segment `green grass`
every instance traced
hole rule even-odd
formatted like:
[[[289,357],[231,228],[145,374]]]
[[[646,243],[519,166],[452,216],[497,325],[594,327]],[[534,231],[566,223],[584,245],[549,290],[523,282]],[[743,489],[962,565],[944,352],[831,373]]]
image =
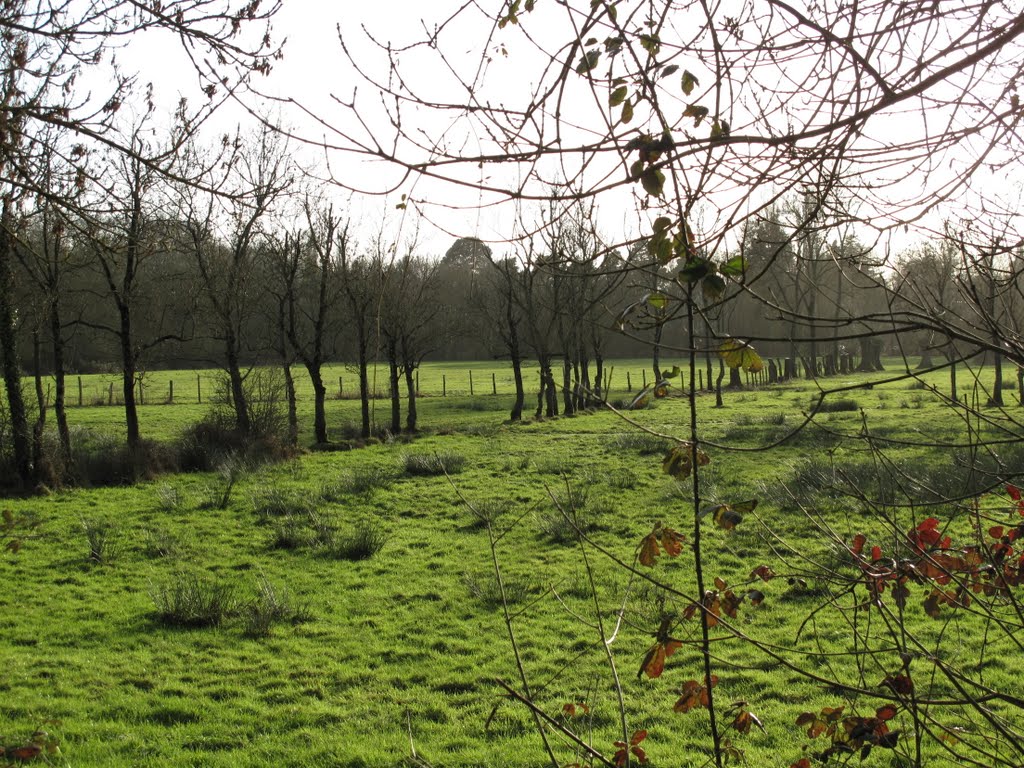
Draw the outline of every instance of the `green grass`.
[[[595,746],[607,753],[620,735],[607,663],[594,623],[594,596],[574,537],[539,524],[557,525],[552,497],[590,514],[586,534],[609,553],[631,563],[638,543],[658,520],[692,536],[688,499],[661,470],[661,457],[620,437],[632,430],[610,413],[505,425],[509,397],[488,395],[493,365],[445,364],[425,368],[422,381],[479,370],[486,394],[423,398],[420,419],[429,432],[415,441],[335,453],[314,453],[241,475],[225,509],[205,503],[223,482],[216,473],[170,476],[129,488],[75,490],[5,502],[12,510],[36,514],[43,526],[18,552],[1,555],[0,720],[4,737],[13,744],[50,719],[69,763],[77,766],[400,765],[410,752],[410,732],[418,754],[436,765],[534,766],[545,761],[528,712],[502,696],[494,678],[517,681],[484,525],[460,502],[460,492],[492,520],[505,589],[524,665],[546,711],[557,714],[565,703],[588,701]],[[742,607],[738,626],[802,668],[847,678],[857,673],[827,655],[850,647],[850,625],[835,611],[823,610],[798,634],[800,623],[826,601],[827,584],[809,574],[798,554],[841,569],[850,566],[823,538],[801,508],[824,507],[833,530],[845,537],[863,530],[882,543],[893,540],[892,530],[826,484],[831,461],[869,488],[872,458],[859,442],[837,438],[868,428],[880,437],[962,439],[966,427],[926,389],[912,391],[902,382],[855,392],[859,410],[824,413],[772,453],[738,452],[712,447],[701,477],[709,501],[729,503],[758,496],[762,505],[731,533],[705,523],[706,573],[740,589],[757,565],[771,564],[781,577],[758,587],[768,596],[760,608]],[[625,618],[613,646],[631,727],[649,729],[646,749],[654,765],[702,765],[708,745],[706,712],[673,713],[680,684],[701,675],[696,622],[681,622],[672,631],[684,643],[658,681],[635,675],[664,614],[680,615],[686,601],[634,580],[610,559],[590,550],[594,584],[606,628],[625,604]],[[733,737],[751,765],[787,765],[802,756],[798,713],[843,703],[837,691],[822,691],[767,654],[724,640],[714,646],[721,701],[747,700],[767,729]],[[802,381],[762,391],[726,392],[724,409],[715,409],[713,396],[701,396],[700,428],[709,439],[751,449],[774,442],[799,425],[815,391]],[[946,623],[924,618],[917,592],[908,604],[907,620],[929,648],[943,631],[949,651],[973,659],[983,636],[969,619]],[[895,444],[889,454],[926,487],[970,482],[951,455]],[[207,407],[181,403],[143,407],[143,433],[167,440]],[[672,396],[631,417],[654,432],[686,437],[685,400]],[[1024,664],[990,633],[985,682],[1014,692]],[[678,559],[662,558],[651,573],[685,594],[694,594],[693,557],[687,545]],[[317,539],[317,521],[349,545],[368,532],[383,545],[366,557],[333,556]],[[117,555],[101,566],[92,560],[82,521],[112,521]],[[463,456],[462,472],[452,477],[403,474],[409,456]],[[117,408],[72,408],[75,425],[117,429]],[[332,427],[358,418],[358,402],[332,399],[327,416]],[[1021,452],[1011,446],[999,458],[1022,470]],[[874,687],[888,670],[869,666],[865,680]],[[572,750],[555,741],[560,764],[574,762]],[[829,386],[868,380],[853,374],[825,381]],[[897,531],[910,527],[911,513],[901,508]],[[901,409],[899,401],[921,394],[921,404]],[[945,373],[927,381],[945,387]],[[628,368],[616,362],[616,380]]]

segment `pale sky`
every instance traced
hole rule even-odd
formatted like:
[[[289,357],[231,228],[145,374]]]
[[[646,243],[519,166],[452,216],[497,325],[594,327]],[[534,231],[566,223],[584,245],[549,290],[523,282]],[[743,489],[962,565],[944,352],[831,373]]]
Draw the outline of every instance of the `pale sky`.
[[[334,130],[350,131],[362,137],[365,128],[389,135],[376,93],[351,70],[338,42],[339,24],[359,63],[374,75],[386,76],[386,57],[369,43],[362,31],[363,27],[381,41],[399,43],[424,38],[424,30],[447,18],[463,2],[391,0],[330,2],[326,0],[287,0],[274,25],[276,39],[287,38],[284,55],[268,78],[257,76],[256,86],[269,95],[303,105],[324,122],[320,125],[290,102],[261,109],[308,140],[337,144],[346,143]],[[406,235],[413,229],[412,218],[395,209],[403,193],[429,203],[428,218],[440,228],[421,223],[420,238],[430,252],[442,253],[455,233],[497,241],[513,237],[516,213],[510,206],[486,207],[494,198],[431,181],[411,179],[386,196],[352,198],[339,188],[338,195],[349,202],[357,220],[375,222],[388,215],[392,229],[401,225]],[[478,62],[482,51],[489,56],[481,97],[492,103],[514,103],[533,86],[522,65],[531,48],[519,30],[509,27],[487,39],[490,29],[478,14],[446,29],[441,41],[455,65]],[[175,104],[179,92],[200,99],[195,80],[174,40],[148,37],[118,54],[127,68],[139,70],[141,83],[152,79],[163,102]],[[401,178],[396,170],[378,161],[369,162],[336,152],[326,154],[296,144],[295,154],[322,175],[331,174],[347,186],[373,193],[385,191]],[[465,100],[439,67],[435,51],[403,53],[403,71],[422,92],[439,99]],[[471,155],[480,148],[467,122],[455,115],[447,123],[436,115],[413,110],[404,115],[406,129],[420,119],[426,131]],[[601,227],[611,240],[632,236],[641,224],[630,194],[617,191],[601,204]],[[540,0],[533,15],[523,17],[539,46],[554,54],[559,40],[544,38],[549,19],[560,12],[556,4]],[[248,117],[240,107],[227,103],[211,126],[211,132],[227,132]],[[512,169],[483,167],[465,180],[472,182],[514,184]],[[985,176],[984,185],[1004,185],[1012,196],[1013,168]],[[360,126],[351,111],[337,102],[350,100],[358,85],[358,115],[368,126]],[[894,118],[888,128],[896,136],[904,129]],[[570,113],[578,94],[569,93],[566,112]],[[934,215],[923,222],[928,228],[939,226]],[[899,233],[899,241],[913,239],[913,233]],[[705,73],[692,63],[698,78]],[[897,168],[889,175],[905,173]],[[489,177],[497,171],[505,177]]]

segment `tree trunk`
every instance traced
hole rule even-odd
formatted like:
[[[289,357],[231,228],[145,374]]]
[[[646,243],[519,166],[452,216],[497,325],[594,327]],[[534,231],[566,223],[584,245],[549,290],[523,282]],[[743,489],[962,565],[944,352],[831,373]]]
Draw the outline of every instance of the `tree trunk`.
[[[236,428],[240,435],[247,437],[251,436],[252,428],[243,378],[241,373],[236,342],[233,335],[229,335],[226,344],[226,358],[231,392],[236,421]]]
[[[408,433],[414,433],[417,429],[417,408],[415,382],[415,366],[407,362],[405,366],[405,376],[407,391],[407,406],[406,429]]]
[[[31,454],[29,427],[21,386],[21,374],[16,337],[16,314],[14,302],[13,244],[6,232],[6,221],[4,226],[0,226],[0,353],[11,425],[15,466],[21,486],[28,489],[35,483]]]
[[[33,442],[32,446],[33,458],[33,463],[37,480],[42,479],[45,458],[43,454],[44,447],[43,443],[47,414],[47,404],[42,382],[41,359],[41,345],[38,330],[33,330],[33,373],[34,385],[37,403],[37,415],[33,430]]]
[[[568,415],[574,413],[574,407],[572,387],[572,365],[569,357],[567,354],[563,359],[562,384],[563,408],[564,414]]]
[[[723,407],[722,390],[722,383],[725,373],[725,367],[723,359],[719,359],[719,372],[715,383],[716,407]],[[737,369],[729,369],[732,370],[739,370]]]
[[[660,360],[661,342],[663,334],[663,325],[660,321],[655,328],[652,355],[652,364],[655,382],[661,381],[662,377],[660,366]]]
[[[135,394],[135,386],[137,374],[137,366],[135,352],[132,343],[131,318],[129,308],[123,305],[119,308],[120,322],[118,337],[120,342],[122,362],[122,387],[128,449],[134,453],[138,448],[141,440],[137,406]]]
[[[390,426],[392,435],[397,435],[401,430],[401,412],[399,386],[400,374],[398,365],[394,349],[389,349],[389,375],[391,406],[391,422]]]
[[[287,402],[288,438],[288,444],[293,448],[297,446],[299,430],[297,411],[297,400],[294,379],[291,370],[291,366],[287,361],[282,364],[285,381],[286,397]]]
[[[525,395],[522,372],[522,362],[517,353],[513,353],[512,364],[516,391],[514,404],[510,416],[511,421],[521,421],[525,399]]]
[[[359,380],[361,408],[361,434],[364,440],[369,438],[371,434],[370,413],[370,399],[368,369],[368,342],[365,330],[360,323],[357,332]]]
[[[603,358],[599,353],[595,357],[595,370],[594,389],[595,401],[598,403],[604,402],[605,398],[604,385],[604,373]]]
[[[558,406],[557,389],[554,378],[552,368],[548,359],[544,373],[544,378],[546,397],[546,415],[550,417],[559,416]]]
[[[315,442],[323,444],[329,442],[325,410],[326,388],[323,382],[321,366],[318,362],[312,361],[306,365],[312,384],[314,392],[314,426]]]
[[[997,352],[993,352],[994,360],[994,379],[992,393],[989,403],[991,405],[1000,407],[1004,406],[1002,379],[1002,356]]]
[[[54,377],[55,381],[54,408],[64,471],[68,472],[71,468],[72,456],[70,433],[66,411],[66,391],[64,353],[64,344],[59,310],[54,299],[50,314],[50,333],[53,352]]]
[[[740,367],[729,368],[729,381],[728,388],[734,390],[743,389],[743,385]],[[717,388],[720,389],[720,383]]]

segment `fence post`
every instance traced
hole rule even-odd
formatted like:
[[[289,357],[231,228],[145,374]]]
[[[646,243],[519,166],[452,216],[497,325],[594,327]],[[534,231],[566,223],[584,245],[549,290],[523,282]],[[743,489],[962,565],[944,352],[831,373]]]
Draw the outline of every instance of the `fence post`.
[[[174,384],[173,380],[169,380],[169,397],[168,399],[169,403],[173,403],[174,399]]]
[[[446,376],[442,374],[442,396],[446,398]]]
[[[492,374],[492,394],[496,396],[497,395],[496,384],[496,375],[493,371]]]
[[[145,405],[144,394],[144,389],[142,380],[140,379],[138,384],[139,396],[139,405]]]
[[[108,405],[113,405],[113,384],[111,381],[108,386]]]
[[[83,405],[83,388],[81,375],[77,377],[78,389],[78,405],[81,406]]]
[[[698,370],[698,390],[704,390],[703,375],[703,370]]]
[[[339,375],[338,379],[339,391],[339,397],[341,397],[343,393],[343,377]]]
[[[642,374],[643,388],[646,389],[647,387],[646,369],[642,369]]]
[[[471,369],[469,372],[469,381],[470,395],[472,396],[474,395],[474,391],[473,374]]]
[[[418,367],[415,376],[415,387],[416,395],[419,396],[420,394],[420,373]]]
[[[199,404],[202,404],[202,400],[201,379],[200,374],[196,373],[197,395],[197,400]]]
[[[632,392],[631,376],[629,371],[627,370],[626,374],[627,378],[627,390],[628,392]]]

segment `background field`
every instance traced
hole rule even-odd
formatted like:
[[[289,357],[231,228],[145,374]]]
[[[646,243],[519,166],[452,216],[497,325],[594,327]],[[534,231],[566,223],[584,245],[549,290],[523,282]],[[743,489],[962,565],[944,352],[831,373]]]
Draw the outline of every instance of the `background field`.
[[[572,537],[563,542],[551,498],[574,494],[597,543],[627,562],[658,519],[687,532],[691,516],[684,492],[661,470],[660,444],[607,411],[523,424],[505,424],[510,397],[490,395],[490,373],[511,390],[509,371],[494,364],[425,367],[420,388],[434,395],[444,374],[452,395],[423,397],[421,419],[428,433],[407,444],[399,440],[349,452],[308,454],[285,464],[254,469],[242,477],[225,510],[207,505],[223,484],[218,474],[168,476],[133,488],[77,490],[4,503],[40,518],[41,534],[0,561],[0,735],[12,741],[52,719],[69,763],[77,766],[400,765],[415,751],[436,765],[539,765],[544,759],[527,711],[502,696],[494,678],[516,680],[516,671],[496,595],[487,536],[457,495],[492,509],[508,502],[499,527],[509,530],[496,549],[517,614],[514,627],[538,703],[553,714],[572,701],[590,704],[589,723],[575,723],[607,754],[618,728],[607,662],[592,624],[594,597]],[[944,373],[921,383],[911,379],[842,395],[854,405],[826,414],[772,452],[715,449],[703,476],[709,500],[761,499],[761,507],[733,532],[708,528],[709,575],[740,585],[754,566],[769,562],[782,576],[764,587],[766,602],[741,613],[742,630],[774,645],[796,666],[879,681],[889,669],[842,669],[852,638],[841,617],[825,610],[800,627],[829,591],[795,554],[834,564],[842,555],[821,538],[806,510],[821,509],[838,535],[889,530],[862,510],[831,494],[821,479],[835,459],[849,473],[864,472],[871,459],[849,435],[906,436],[956,443],[971,426],[926,387],[945,387]],[[648,751],[654,766],[705,764],[708,744],[706,712],[673,713],[681,682],[700,676],[694,622],[660,681],[639,680],[636,673],[663,611],[684,607],[592,552],[600,612],[611,624],[624,604],[624,622],[612,648],[622,677],[631,727],[649,729]],[[772,658],[725,639],[713,647],[723,701],[747,700],[766,728],[737,739],[750,765],[787,765],[802,755],[797,713],[841,702],[837,691],[823,691]],[[216,628],[177,629],[158,621],[153,597],[182,574],[200,575],[250,598],[264,579],[302,606],[306,621],[276,625],[268,638],[247,638],[237,617]],[[797,426],[819,390],[803,381],[726,395],[725,409],[713,409],[713,396],[702,395],[701,428],[710,440],[749,449],[774,442]],[[306,502],[343,533],[371,521],[386,539],[380,553],[359,562],[336,559],[309,547],[281,548],[279,519],[257,513],[273,495]],[[150,374],[149,393],[175,378],[175,405],[149,404],[142,409],[143,435],[169,439],[209,407],[185,400],[178,387],[195,373]],[[968,483],[957,453],[891,444],[887,455],[927,485]],[[907,613],[926,641],[941,634],[959,654],[975,653],[983,637],[970,620],[932,622],[914,600]],[[671,396],[633,417],[655,431],[685,436],[685,400]],[[407,475],[406,456],[448,454],[463,456],[466,465],[452,479]],[[991,685],[1010,690],[1024,663],[994,641],[984,661]],[[680,559],[658,563],[656,574],[681,590],[693,592],[693,557],[686,549]],[[110,523],[113,554],[106,565],[91,562],[83,524]],[[116,430],[117,407],[72,407],[72,426]],[[358,401],[329,402],[331,428],[358,418]],[[643,361],[616,361],[612,397],[623,392],[626,369],[636,383]],[[469,397],[459,379],[471,366],[485,393]],[[998,458],[1020,471],[1022,451],[1012,444]],[[828,379],[831,387],[867,382],[867,374]],[[353,477],[377,477],[365,493],[353,492]],[[576,760],[569,746],[556,745],[560,762]],[[378,401],[378,420],[383,420],[388,402]],[[102,376],[83,381],[102,390]]]

